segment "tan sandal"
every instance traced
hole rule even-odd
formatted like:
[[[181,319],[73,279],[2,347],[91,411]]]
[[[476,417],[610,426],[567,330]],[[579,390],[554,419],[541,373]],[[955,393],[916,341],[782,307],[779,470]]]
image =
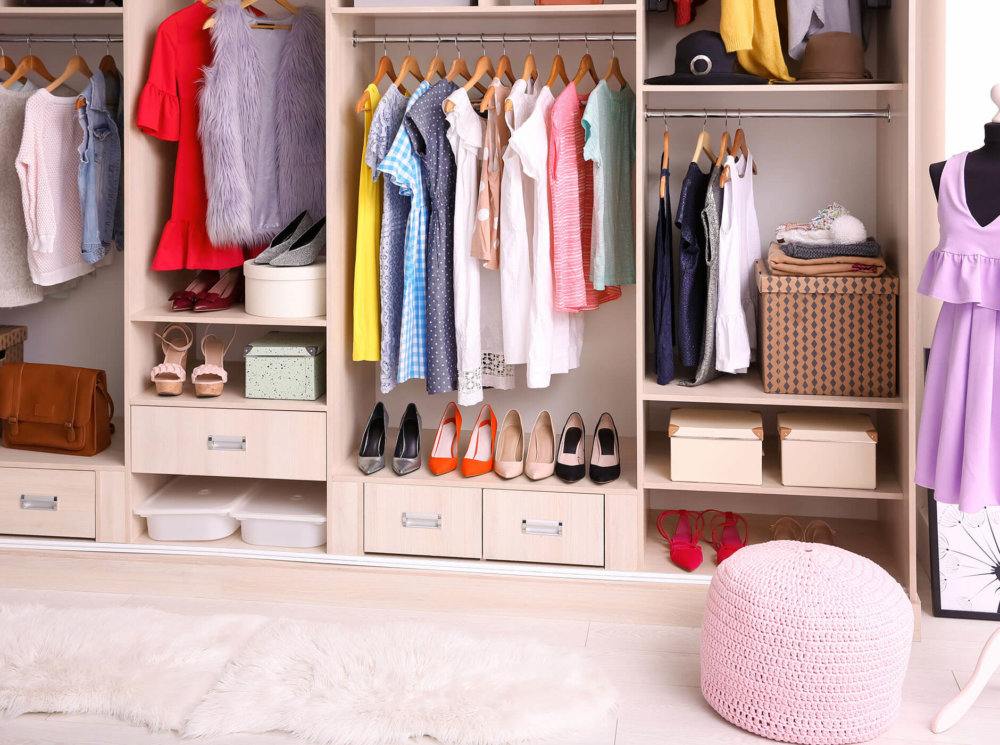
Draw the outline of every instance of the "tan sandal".
[[[807,542],[819,543],[834,546],[836,533],[828,523],[822,520],[814,520],[807,524],[803,531],[803,540]]]
[[[175,396],[181,394],[186,376],[187,353],[193,342],[193,333],[187,324],[169,324],[160,334],[154,331],[154,335],[161,340],[164,361],[151,370],[150,379],[154,384],[157,394],[163,396]]]
[[[224,368],[224,358],[236,335],[235,326],[229,340],[225,343],[215,334],[210,332],[210,324],[206,329],[201,342],[201,347],[204,364],[200,365],[193,370],[191,378],[195,388],[195,392],[198,397],[215,397],[221,395],[228,380],[228,374]]]
[[[801,524],[794,518],[785,516],[778,519],[775,523],[771,525],[771,540],[780,541],[803,541],[804,530]]]

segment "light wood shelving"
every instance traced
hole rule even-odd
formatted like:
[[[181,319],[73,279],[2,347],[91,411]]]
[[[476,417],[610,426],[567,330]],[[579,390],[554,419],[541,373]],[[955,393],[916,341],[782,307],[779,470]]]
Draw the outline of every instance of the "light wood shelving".
[[[112,437],[112,443],[109,448],[93,457],[84,457],[62,454],[38,452],[6,448],[0,445],[0,467],[19,468],[38,468],[60,470],[125,471],[125,442],[124,421],[120,416],[113,420],[115,431]]]
[[[7,17],[47,20],[78,20],[101,19],[116,19],[120,21],[123,17],[123,7],[40,7],[6,6],[0,5],[0,18]]]
[[[796,97],[806,94],[815,93],[838,97],[853,94],[884,92],[902,92],[906,87],[899,83],[820,84],[799,84],[789,85],[777,84],[755,85],[660,85],[644,83],[641,87],[644,94],[691,94],[709,96],[725,94],[768,95]]]
[[[210,312],[173,312],[162,306],[147,307],[132,314],[132,321],[144,323],[172,323],[234,325],[267,326],[280,326],[325,327],[327,322],[325,317],[295,318],[274,318],[249,315],[241,305],[235,305],[229,309]]]

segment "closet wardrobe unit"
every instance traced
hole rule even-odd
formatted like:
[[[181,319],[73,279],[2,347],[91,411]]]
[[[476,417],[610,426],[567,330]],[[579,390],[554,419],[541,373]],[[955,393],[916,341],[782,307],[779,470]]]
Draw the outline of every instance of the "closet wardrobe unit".
[[[357,8],[299,0],[324,12],[327,41],[328,304],[326,317],[295,320],[248,316],[240,306],[217,314],[169,313],[165,299],[190,275],[148,269],[170,206],[174,146],[143,135],[134,126],[135,103],[146,77],[155,33],[160,22],[190,0],[125,0],[124,15],[126,110],[126,242],[124,290],[124,393],[115,402],[126,418],[118,443],[122,490],[95,507],[96,537],[49,533],[61,540],[3,537],[0,564],[7,582],[30,586],[147,591],[151,581],[165,593],[270,598],[292,595],[331,603],[478,611],[697,625],[715,561],[710,549],[701,568],[689,575],[671,564],[654,524],[657,510],[675,507],[732,509],[750,517],[752,543],[767,539],[767,526],[778,514],[830,518],[842,546],[874,558],[901,581],[916,605],[912,469],[915,374],[910,279],[917,264],[910,253],[913,120],[911,80],[917,2],[897,0],[875,29],[868,54],[871,71],[892,84],[697,89],[644,86],[644,78],[673,71],[674,45],[692,29],[718,27],[717,2],[701,7],[695,24],[676,31],[672,14],[648,14],[637,4],[550,6],[484,4],[477,7]],[[353,107],[374,73],[383,45],[371,37],[394,36],[385,47],[397,67],[409,48],[425,69],[438,43],[402,39],[441,36],[440,53],[448,65],[456,52],[452,36],[609,34],[635,35],[613,45],[637,97],[636,248],[640,283],[587,317],[582,366],[541,390],[528,390],[520,371],[517,390],[484,392],[499,417],[516,406],[528,427],[540,409],[549,409],[559,430],[570,412],[581,411],[590,437],[601,411],[611,411],[621,434],[622,477],[608,485],[484,477],[432,476],[427,469],[399,478],[388,469],[366,477],[356,467],[356,450],[368,415],[377,399],[386,402],[392,426],[412,400],[423,417],[425,463],[447,395],[427,396],[422,381],[411,381],[382,396],[377,363],[352,361],[352,283],[363,121]],[[750,146],[761,165],[756,198],[764,235],[779,222],[808,218],[829,201],[839,200],[858,214],[883,243],[902,282],[899,310],[899,395],[891,400],[766,395],[755,372],[693,388],[656,385],[651,372],[647,289],[663,120],[644,121],[644,109],[731,109],[754,109],[892,109],[892,120],[743,120]],[[777,445],[766,444],[765,482],[760,488],[670,482],[665,420],[671,406],[737,406],[763,411],[772,430],[775,411],[819,407],[871,412],[880,430],[879,486],[875,491],[783,488],[776,474]],[[312,550],[271,549],[244,544],[239,535],[210,543],[164,544],[150,540],[135,508],[175,475],[311,480],[327,483],[327,546]],[[243,344],[273,329],[327,331],[327,395],[310,403],[243,399],[239,359]],[[161,359],[152,330],[166,322],[186,322],[201,334],[207,324],[234,324],[240,329],[227,362],[232,377],[221,398],[157,397],[148,372]],[[516,74],[530,49],[544,77],[558,48],[571,75],[588,47],[601,75],[613,48],[608,40],[506,42]],[[670,120],[674,178],[683,175],[701,120]],[[207,450],[208,435],[242,436],[261,456]],[[405,528],[402,513],[441,515],[439,528]],[[522,529],[536,519],[562,523],[562,535],[530,535]],[[471,68],[483,49],[479,40],[459,44]],[[93,469],[96,463],[51,456],[60,468]],[[0,449],[1,465],[33,460],[24,454]],[[93,11],[59,9],[71,25]],[[505,45],[486,40],[486,52],[495,62]],[[724,122],[711,120],[715,147]],[[27,320],[33,338],[44,324]],[[462,418],[471,425],[477,409],[468,408]],[[277,4],[261,0],[259,8],[271,13]],[[121,23],[121,11],[99,11]]]

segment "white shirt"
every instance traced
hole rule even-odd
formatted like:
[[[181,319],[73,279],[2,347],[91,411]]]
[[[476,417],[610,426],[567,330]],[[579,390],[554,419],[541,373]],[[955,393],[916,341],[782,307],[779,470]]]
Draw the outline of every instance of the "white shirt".
[[[756,312],[753,280],[754,262],[761,257],[761,243],[759,227],[754,201],[753,178],[753,159],[751,154],[747,159],[738,161],[731,156],[727,157],[725,165],[729,167],[730,179],[724,190],[723,212],[720,230],[719,265],[719,300],[716,326],[717,370],[729,373],[745,373],[752,358],[752,350],[756,350]]]
[[[480,261],[472,256],[471,247],[476,225],[476,212],[478,197],[480,152],[483,145],[486,123],[473,109],[466,90],[459,88],[446,98],[445,105],[451,101],[455,107],[445,115],[448,124],[447,137],[456,159],[456,183],[454,216],[453,277],[458,376],[457,403],[463,407],[483,401],[482,376],[482,348],[480,322]]]
[[[530,241],[531,276],[532,281],[529,317],[529,338],[527,362],[527,384],[529,388],[548,388],[552,374],[565,373],[579,364],[579,354],[575,352],[576,345],[571,343],[571,331],[582,334],[582,324],[570,325],[570,313],[555,312],[551,238],[551,225],[547,171],[549,123],[554,97],[547,85],[539,93],[534,109],[525,122],[511,136],[509,147],[518,153],[530,191],[526,193],[525,208],[530,214],[527,222],[533,226]]]
[[[500,269],[501,298],[505,360],[507,364],[525,364],[528,360],[531,295],[530,237],[535,231],[527,205],[529,197],[533,203],[533,186],[524,176],[520,154],[509,143],[503,157],[504,167],[501,183]],[[517,130],[528,118],[533,110],[537,96],[533,90],[534,84],[518,79],[513,86],[507,100],[513,104],[513,110],[505,112],[507,124],[513,140]]]

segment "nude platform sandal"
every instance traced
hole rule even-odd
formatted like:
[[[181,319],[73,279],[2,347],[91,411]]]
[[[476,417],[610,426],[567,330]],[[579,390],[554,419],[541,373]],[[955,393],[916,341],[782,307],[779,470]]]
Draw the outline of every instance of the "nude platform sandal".
[[[206,329],[201,342],[201,347],[204,363],[193,370],[191,377],[197,397],[215,397],[221,395],[228,380],[228,374],[224,368],[224,357],[235,337],[236,331],[234,326],[232,334],[227,342],[223,342],[220,337],[210,331],[210,324]]]
[[[161,340],[164,361],[151,369],[150,378],[158,395],[165,396],[175,396],[181,394],[186,376],[187,355],[194,338],[191,329],[185,324],[178,323],[169,325],[160,333],[154,331],[154,335]]]

